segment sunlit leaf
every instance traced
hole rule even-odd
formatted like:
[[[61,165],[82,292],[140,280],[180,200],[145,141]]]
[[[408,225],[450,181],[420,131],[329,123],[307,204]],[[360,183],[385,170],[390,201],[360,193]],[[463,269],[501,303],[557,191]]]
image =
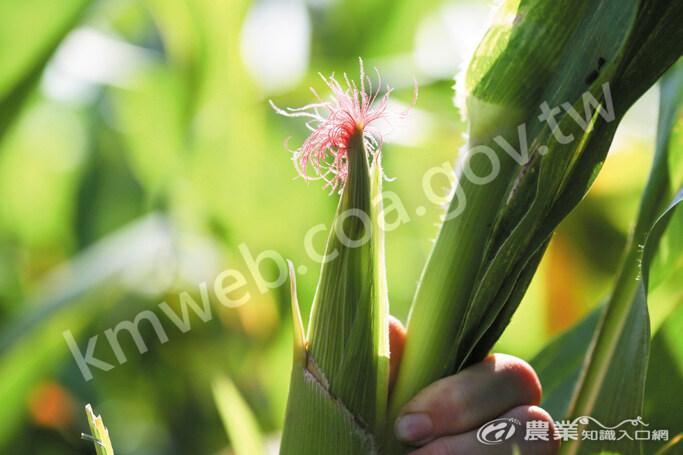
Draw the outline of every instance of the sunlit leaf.
[[[650,344],[650,329],[647,298],[650,264],[669,221],[683,199],[682,188],[663,214],[659,215],[659,209],[668,198],[669,188],[668,158],[669,142],[661,131],[669,131],[673,125],[669,111],[678,112],[680,108],[680,98],[676,97],[661,97],[658,141],[650,176],[642,200],[636,223],[613,290],[593,340],[591,350],[568,414],[571,421],[588,415],[608,425],[616,425],[625,420],[642,416],[643,400]],[[562,448],[563,453],[572,454],[592,453],[601,450],[642,451],[642,441],[635,442],[623,439],[612,445],[610,441],[569,441]],[[680,80],[681,74],[674,67],[663,79],[662,85],[665,89],[670,84],[676,84],[677,90],[683,90]]]
[[[216,378],[213,384],[213,395],[224,425],[229,436],[235,455],[264,455],[263,437],[255,417],[248,405],[232,381],[226,375]]]

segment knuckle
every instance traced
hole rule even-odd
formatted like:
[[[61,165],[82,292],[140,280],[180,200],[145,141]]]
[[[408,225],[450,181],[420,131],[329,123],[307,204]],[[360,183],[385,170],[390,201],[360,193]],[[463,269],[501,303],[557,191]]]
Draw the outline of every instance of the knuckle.
[[[420,455],[453,455],[457,453],[457,449],[454,437],[445,437],[437,440],[422,449],[424,453],[420,452]]]
[[[524,403],[536,405],[540,403],[542,393],[542,389],[540,381],[537,375],[531,366],[526,362],[517,358],[508,356],[501,369],[501,373],[504,377],[506,382],[510,384],[519,395],[524,398]]]
[[[441,379],[432,385],[428,400],[422,403],[423,411],[428,413],[434,422],[436,435],[445,435],[470,429],[472,425],[470,411],[475,404],[474,399],[468,391],[472,389],[471,378],[460,374]]]
[[[457,429],[469,428],[470,424],[468,420],[469,414],[468,410],[472,409],[473,404],[471,395],[466,392],[471,389],[463,382],[470,380],[466,377],[462,377],[457,381],[453,380],[449,382],[444,393],[442,405],[449,407],[449,412],[450,426]]]
[[[552,435],[548,438],[548,441],[534,441],[533,449],[530,453],[537,455],[554,455],[559,452],[560,444],[560,439],[555,437],[556,433],[553,419],[548,412],[541,408],[536,406],[527,406],[524,411],[525,416],[524,420],[529,421],[533,420],[543,422],[547,424],[549,429],[548,435]]]

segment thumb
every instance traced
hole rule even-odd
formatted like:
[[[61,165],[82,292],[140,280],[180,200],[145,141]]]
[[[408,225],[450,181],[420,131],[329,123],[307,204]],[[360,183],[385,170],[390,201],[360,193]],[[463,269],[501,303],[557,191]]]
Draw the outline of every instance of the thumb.
[[[389,388],[390,393],[392,389],[397,376],[398,370],[403,352],[404,342],[405,344],[406,331],[401,322],[396,318],[390,315],[389,316],[389,333],[390,355],[390,365]]]

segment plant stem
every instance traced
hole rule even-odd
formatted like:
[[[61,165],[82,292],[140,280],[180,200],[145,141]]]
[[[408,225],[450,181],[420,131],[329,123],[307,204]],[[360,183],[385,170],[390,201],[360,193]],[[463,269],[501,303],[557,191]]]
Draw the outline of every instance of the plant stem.
[[[454,356],[467,312],[467,306],[483,255],[486,243],[500,208],[503,204],[518,164],[502,150],[495,151],[500,166],[497,172],[489,156],[476,151],[476,146],[493,144],[493,137],[500,135],[514,140],[517,136],[516,129],[510,128],[507,132],[499,130],[482,137],[475,134],[477,128],[471,128],[467,154],[463,163],[471,169],[474,175],[481,177],[494,173],[495,178],[485,184],[478,184],[470,179],[460,170],[453,199],[419,284],[408,321],[406,342],[395,388],[390,401],[388,425],[385,442],[394,449],[387,452],[396,454],[402,445],[394,439],[392,425],[401,407],[420,390],[434,381],[449,374],[454,367]],[[454,213],[462,202],[466,204],[463,212],[449,220],[449,214]]]

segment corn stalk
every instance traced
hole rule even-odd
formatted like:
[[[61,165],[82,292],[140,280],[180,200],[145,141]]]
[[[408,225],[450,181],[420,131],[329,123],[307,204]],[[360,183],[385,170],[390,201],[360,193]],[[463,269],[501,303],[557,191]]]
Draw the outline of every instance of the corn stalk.
[[[524,294],[555,228],[586,194],[603,163],[619,122],[633,103],[676,61],[683,51],[683,31],[676,23],[683,14],[682,3],[657,0],[607,2],[596,0],[511,0],[504,2],[471,61],[460,88],[469,120],[468,141],[460,159],[451,203],[417,289],[408,322],[406,344],[395,387],[387,405],[388,351],[387,323],[388,311],[383,252],[381,193],[381,173],[377,163],[371,171],[361,133],[349,138],[348,174],[328,243],[307,335],[305,336],[292,283],[294,320],[294,363],[281,449],[282,454],[404,453],[408,448],[393,437],[393,421],[402,405],[426,385],[484,358],[505,328]]]

